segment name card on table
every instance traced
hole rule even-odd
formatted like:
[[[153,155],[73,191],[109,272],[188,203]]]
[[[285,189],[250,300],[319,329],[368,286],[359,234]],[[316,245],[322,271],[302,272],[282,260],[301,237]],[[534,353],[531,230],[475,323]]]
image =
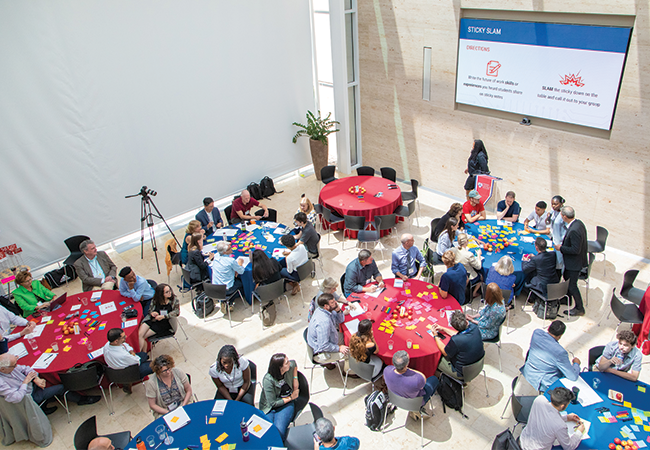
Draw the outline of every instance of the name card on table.
[[[112,301],[107,303],[99,305],[99,311],[101,315],[104,315],[113,312],[117,310],[114,302]]]

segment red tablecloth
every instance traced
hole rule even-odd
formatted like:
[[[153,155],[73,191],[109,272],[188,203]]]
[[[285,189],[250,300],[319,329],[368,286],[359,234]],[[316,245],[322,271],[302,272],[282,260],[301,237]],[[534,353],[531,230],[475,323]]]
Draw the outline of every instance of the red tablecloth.
[[[40,336],[35,338],[39,347],[34,351],[24,337],[11,342],[10,347],[22,341],[30,354],[19,359],[19,364],[30,366],[35,363],[41,354],[51,347],[52,343],[56,342],[59,348],[57,356],[46,369],[37,369],[41,377],[52,384],[59,384],[60,380],[58,376],[58,372],[64,372],[78,363],[90,362],[89,353],[103,347],[107,343],[106,333],[112,328],[120,328],[122,323],[121,313],[124,307],[132,304],[138,312],[138,325],[142,317],[142,308],[140,303],[124,297],[117,291],[103,291],[100,300],[90,300],[93,291],[68,296],[66,302],[57,310],[37,318],[27,318],[37,324],[41,323],[43,317],[50,316],[53,323],[46,325]],[[79,316],[68,320],[78,319],[80,324],[80,335],[71,334],[64,335],[60,323],[66,321],[65,316],[79,311]],[[139,351],[138,331],[139,325],[125,328],[128,343],[133,347],[135,351]],[[117,310],[101,316],[97,302],[104,304],[113,302]],[[92,350],[85,344],[79,343],[84,337],[92,344]],[[100,314],[96,319],[90,317],[93,312]],[[97,325],[93,327],[88,326],[95,320],[99,321]],[[82,305],[81,298],[87,299],[87,305]],[[70,310],[76,305],[82,306],[75,311]],[[103,362],[103,355],[95,359]],[[72,347],[67,351],[63,351],[68,346]],[[100,330],[100,326],[105,323],[105,327]],[[15,329],[20,331],[22,327]]]
[[[376,215],[383,215],[392,214],[398,206],[402,205],[401,189],[388,189],[388,185],[394,185],[390,180],[380,177],[368,176],[353,176],[336,180],[325,185],[321,190],[319,196],[319,203],[340,215],[359,216],[364,216],[367,221],[373,221]],[[323,220],[323,226],[334,230],[345,229],[343,221],[333,226]],[[350,193],[349,189],[357,185],[364,188],[366,192],[362,194],[356,194]],[[349,237],[356,238],[358,232],[350,231]],[[387,235],[391,230],[383,230],[381,236]],[[380,197],[374,197],[379,192],[384,194]],[[358,195],[363,195],[363,199],[359,199]]]
[[[398,288],[393,287],[394,279],[384,280],[387,288],[376,299],[365,294],[351,294],[347,300],[355,300],[355,296],[361,298],[361,304],[367,304],[370,319],[374,320],[373,331],[378,348],[377,355],[388,365],[392,364],[392,355],[399,350],[405,350],[409,353],[410,359],[409,367],[420,371],[428,377],[435,374],[441,355],[433,337],[427,333],[427,325],[434,323],[427,318],[431,317],[439,324],[445,327],[449,326],[445,310],[461,310],[460,304],[450,295],[445,299],[440,297],[438,287],[419,280],[410,280],[404,283],[404,287]],[[403,306],[413,308],[412,320],[418,320],[415,329],[407,330],[405,325],[401,327],[395,326],[392,338],[384,331],[379,330],[388,315],[381,309],[385,307],[397,308],[400,301],[404,301]],[[346,326],[342,326],[347,345],[351,336]],[[420,348],[407,348],[407,339]],[[388,349],[388,340],[394,341],[392,350]],[[367,318],[363,313],[355,318],[361,320]],[[348,314],[346,322],[356,319]],[[408,322],[408,318],[397,319],[403,323]],[[398,301],[386,301],[386,298],[393,299]],[[428,295],[439,298],[428,299]],[[418,297],[419,293],[423,293],[423,297]],[[431,307],[427,312],[427,304]],[[422,337],[417,336],[417,331]],[[416,309],[419,304],[421,308]]]

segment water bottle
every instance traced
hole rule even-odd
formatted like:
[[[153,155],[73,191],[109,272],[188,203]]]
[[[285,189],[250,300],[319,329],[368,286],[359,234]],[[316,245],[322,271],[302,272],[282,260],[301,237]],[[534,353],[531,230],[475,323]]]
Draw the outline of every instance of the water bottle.
[[[249,439],[250,438],[249,433],[247,427],[248,426],[246,421],[244,416],[240,424],[240,428],[242,433],[244,443],[245,441],[246,443]]]
[[[136,439],[136,446],[137,450],[146,450],[146,446],[145,444],[139,436]]]

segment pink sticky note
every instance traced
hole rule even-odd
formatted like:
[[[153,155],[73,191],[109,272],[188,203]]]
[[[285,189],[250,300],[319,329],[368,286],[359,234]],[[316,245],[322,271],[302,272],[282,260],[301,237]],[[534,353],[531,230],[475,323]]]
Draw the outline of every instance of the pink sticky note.
[[[67,315],[64,313],[62,313],[58,315],[59,318],[64,317]]]
[[[54,333],[60,332],[61,331],[61,327],[57,328],[54,330]]]
[[[36,356],[40,355],[42,352],[37,350],[37,351],[34,352],[33,355]]]
[[[54,338],[57,340],[59,340],[63,338],[63,335],[59,335]]]

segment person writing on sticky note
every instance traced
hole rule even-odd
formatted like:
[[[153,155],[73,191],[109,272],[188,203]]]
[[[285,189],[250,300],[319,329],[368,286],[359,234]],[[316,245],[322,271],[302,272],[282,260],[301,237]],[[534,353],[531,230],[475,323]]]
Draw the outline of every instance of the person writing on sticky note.
[[[622,330],[617,333],[617,341],[609,342],[605,347],[602,355],[596,360],[596,368],[601,372],[611,373],[631,381],[637,382],[642,365],[642,353],[635,345],[637,342],[637,336],[630,330]]]
[[[346,269],[343,290],[346,298],[353,293],[369,292],[371,293],[384,288],[383,278],[379,271],[370,251],[365,249],[359,252],[358,258],[349,263]],[[371,284],[373,278],[377,285]]]

